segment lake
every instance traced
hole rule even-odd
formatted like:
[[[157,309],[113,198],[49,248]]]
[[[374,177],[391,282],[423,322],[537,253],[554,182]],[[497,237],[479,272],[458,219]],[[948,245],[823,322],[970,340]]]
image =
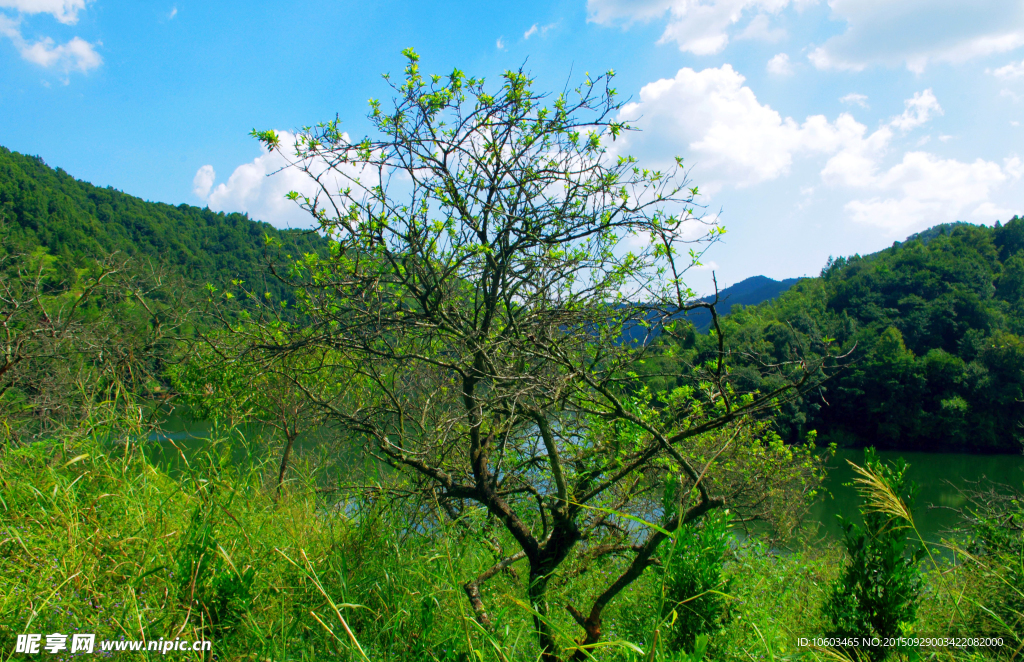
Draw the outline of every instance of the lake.
[[[971,482],[982,480],[1008,485],[1024,491],[1024,455],[977,455],[957,453],[940,453],[881,451],[877,454],[885,462],[902,456],[909,463],[908,475],[920,488],[913,513],[919,531],[929,542],[938,542],[944,533],[957,526],[959,519],[956,509],[965,506],[965,499],[959,490],[969,488]],[[842,539],[842,533],[836,514],[861,524],[859,512],[860,498],[851,483],[855,475],[847,460],[863,465],[864,453],[862,449],[840,449],[829,463],[830,469],[823,496],[811,507],[810,519],[821,524],[820,533],[835,539]],[[210,433],[210,425],[173,417],[164,425],[163,432],[150,438],[160,442],[159,449],[150,456],[155,461],[177,467],[180,460],[179,452],[165,440],[173,439],[178,447],[188,452],[200,450],[205,443],[203,437]],[[300,439],[296,446],[297,450],[309,445],[312,439]],[[237,454],[236,459],[241,460],[245,455]],[[250,428],[254,437],[258,430]]]
[[[1020,491],[1024,485],[1024,455],[978,455],[955,453],[940,453],[879,451],[879,458],[886,461],[902,457],[909,463],[908,477],[920,487],[913,511],[915,522],[922,536],[929,542],[938,542],[943,533],[957,526],[959,519],[956,509],[963,507],[966,501],[959,490],[970,488],[971,482],[982,480],[1008,485]],[[828,493],[812,507],[811,517],[822,525],[823,532],[838,539],[842,539],[842,531],[836,518],[837,514],[861,523],[859,512],[860,498],[855,488],[849,485],[856,475],[847,460],[863,465],[865,453],[860,449],[840,449],[829,464],[830,470],[825,486]]]

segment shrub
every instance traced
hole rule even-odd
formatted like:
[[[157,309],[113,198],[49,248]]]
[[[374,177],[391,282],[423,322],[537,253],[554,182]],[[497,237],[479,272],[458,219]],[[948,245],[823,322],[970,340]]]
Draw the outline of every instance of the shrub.
[[[693,523],[680,527],[674,545],[665,551],[662,561],[664,569],[664,599],[661,616],[671,624],[666,639],[669,650],[695,652],[702,635],[713,635],[721,630],[730,613],[727,602],[731,582],[723,577],[723,565],[731,539],[729,530],[731,515],[727,512],[715,512],[698,523]]]
[[[847,637],[892,637],[907,633],[915,620],[922,584],[918,563],[926,552],[922,546],[908,545],[907,532],[910,511],[918,488],[906,479],[907,464],[902,458],[891,464],[881,463],[872,447],[865,450],[865,468],[859,481],[864,502],[860,508],[864,519],[864,529],[840,516],[849,562],[833,586],[825,607],[825,614],[832,626],[829,636],[840,638]],[[870,659],[882,659],[886,653],[886,648],[868,648]]]

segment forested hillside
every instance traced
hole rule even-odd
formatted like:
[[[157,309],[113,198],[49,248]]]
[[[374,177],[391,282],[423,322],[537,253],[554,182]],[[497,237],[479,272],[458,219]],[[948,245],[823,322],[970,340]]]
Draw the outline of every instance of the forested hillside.
[[[818,278],[801,281],[775,301],[732,312],[722,323],[732,354],[732,370],[744,390],[766,389],[773,385],[757,375],[756,365],[819,357],[824,339],[850,353],[846,366],[817,390],[785,406],[777,421],[783,435],[795,440],[816,429],[822,440],[851,445],[927,450],[1020,451],[1024,428],[1024,219],[1017,218],[993,228],[959,224],[938,226],[876,254],[831,260]],[[712,351],[713,338],[692,334],[673,346],[663,342],[657,358],[648,362],[647,373],[662,375],[681,362],[698,360]],[[652,384],[663,388],[672,377],[650,376]]]
[[[222,285],[238,278],[248,281],[263,279],[265,235],[281,240],[285,252],[295,254],[324,249],[327,243],[317,235],[301,231],[281,230],[238,213],[224,214],[184,204],[176,206],[145,201],[111,188],[101,188],[76,179],[62,170],[49,168],[39,157],[26,156],[0,147],[0,215],[5,235],[4,242],[9,252],[33,252],[41,248],[57,259],[56,270],[70,277],[89,260],[114,254],[150,260],[161,264],[200,285],[207,282]],[[290,291],[271,277],[267,282],[267,290],[279,298],[290,298]]]

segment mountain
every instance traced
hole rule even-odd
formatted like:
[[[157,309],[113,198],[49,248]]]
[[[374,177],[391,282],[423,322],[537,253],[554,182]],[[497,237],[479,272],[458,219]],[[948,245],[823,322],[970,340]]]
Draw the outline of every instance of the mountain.
[[[721,318],[732,311],[773,300],[802,279],[794,278],[777,281],[762,275],[747,278],[736,284],[719,291],[717,309]],[[661,313],[652,312],[648,317],[646,324],[637,322],[629,323],[624,326],[620,341],[637,345],[654,341],[661,335],[662,330],[655,321],[661,318]],[[698,333],[707,333],[713,322],[710,310],[701,308],[692,310],[687,313],[675,313],[671,319],[687,319]],[[708,296],[699,300],[708,303],[714,301],[715,296]]]
[[[208,282],[222,287],[234,279],[267,281],[265,289],[278,299],[291,299],[290,290],[273,278],[263,279],[267,237],[280,241],[284,253],[294,255],[327,250],[327,241],[311,231],[281,230],[238,213],[227,214],[184,204],[176,206],[142,200],[109,187],[101,188],[76,179],[62,170],[50,168],[39,157],[27,156],[0,147],[0,230],[7,253],[44,251],[58,260],[58,270],[70,277],[89,260],[117,254],[161,264],[199,286]]]
[[[776,298],[802,279],[792,278],[777,281],[762,275],[750,277],[720,291],[718,308],[721,315],[729,314],[736,306],[745,307],[759,304]],[[697,309],[686,315],[698,331],[704,332],[708,330],[712,324],[711,313],[706,309]],[[713,296],[706,297],[701,301],[710,302],[714,300]]]
[[[815,430],[821,440],[845,446],[867,446],[906,450],[994,452],[1020,452],[1024,443],[1024,219],[1017,217],[991,228],[963,223],[937,226],[875,254],[831,259],[819,277],[802,280],[773,300],[734,311],[721,322],[730,354],[730,374],[738,391],[770,390],[782,383],[778,375],[764,375],[764,366],[778,366],[775,371],[798,370],[799,360],[817,361],[830,352],[848,355],[841,368],[819,387],[784,405],[774,418],[781,436],[795,442]],[[713,357],[716,348],[708,336],[692,333],[673,341],[663,339],[648,364],[648,383],[656,392],[682,384],[670,376]]]

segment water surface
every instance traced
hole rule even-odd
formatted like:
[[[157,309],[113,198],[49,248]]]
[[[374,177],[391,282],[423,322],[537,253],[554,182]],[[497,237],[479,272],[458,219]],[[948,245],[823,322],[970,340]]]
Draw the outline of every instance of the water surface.
[[[978,481],[1003,484],[1024,491],[1024,455],[979,455],[956,453],[942,453],[879,451],[879,458],[886,462],[902,456],[909,464],[908,477],[920,487],[913,511],[915,522],[920,533],[930,542],[938,542],[944,533],[957,527],[960,519],[958,510],[968,504],[962,491],[972,489]],[[837,520],[836,514],[860,523],[859,507],[861,500],[855,488],[850,484],[856,476],[848,460],[863,466],[865,453],[859,449],[841,449],[829,463],[830,471],[825,485],[826,493],[812,508],[811,518],[821,524],[822,532],[837,539],[842,539],[842,530]]]

